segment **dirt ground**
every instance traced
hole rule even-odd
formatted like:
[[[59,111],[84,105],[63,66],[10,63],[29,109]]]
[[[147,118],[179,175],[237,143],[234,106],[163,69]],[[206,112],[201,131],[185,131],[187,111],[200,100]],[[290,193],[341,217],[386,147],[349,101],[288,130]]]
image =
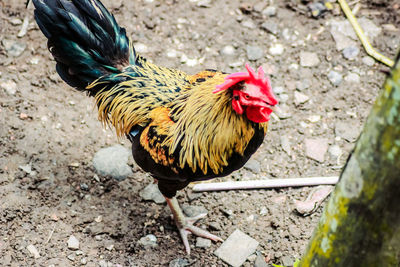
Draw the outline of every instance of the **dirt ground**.
[[[97,176],[92,165],[92,157],[99,149],[119,143],[129,147],[129,140],[118,140],[112,130],[103,128],[97,119],[93,100],[70,88],[58,77],[44,37],[35,24],[32,9],[26,10],[22,0],[1,0],[0,5],[0,82],[16,87],[12,90],[0,89],[0,266],[168,266],[172,260],[181,258],[193,266],[227,266],[212,253],[221,245],[214,243],[207,249],[193,247],[191,257],[186,256],[181,241],[165,206],[142,200],[138,193],[153,179],[139,170],[126,180],[118,182],[106,177]],[[181,0],[154,1],[104,0],[104,4],[114,13],[117,20],[131,36],[141,54],[159,65],[178,68],[191,73],[207,68],[214,68],[230,72],[243,70],[244,63],[249,61],[246,49],[248,45],[261,47],[263,54],[259,59],[250,61],[252,66],[264,65],[271,77],[273,86],[283,89],[279,97],[284,98],[281,108],[289,114],[286,119],[271,119],[269,132],[262,146],[253,157],[252,165],[223,179],[241,180],[265,178],[282,178],[338,175],[351,149],[383,81],[388,68],[378,62],[369,67],[362,59],[367,55],[357,41],[360,52],[353,60],[347,60],[337,49],[328,24],[331,19],[345,19],[341,12],[329,12],[320,19],[311,18],[298,1],[269,1],[250,0],[245,3],[238,0],[185,1]],[[194,197],[188,188],[178,193],[181,203],[206,207],[210,214],[200,222],[214,233],[225,239],[237,228],[260,242],[257,252],[269,263],[286,263],[301,257],[323,208],[305,218],[294,211],[293,201],[305,199],[313,188],[297,188],[203,193]],[[382,53],[393,58],[400,42],[399,35],[399,7],[396,1],[362,1],[358,16],[367,17],[383,30],[372,44]],[[306,146],[309,139],[328,144],[329,150],[319,162],[306,156]],[[320,63],[313,67],[300,66],[300,51],[317,53]],[[144,249],[137,241],[148,233],[157,236],[158,247]],[[332,85],[327,76],[332,69],[344,76],[339,86]],[[80,242],[79,251],[71,251],[66,242],[72,233]],[[17,42],[17,46],[23,48],[22,54],[15,56],[6,48],[9,42]],[[23,37],[16,37],[27,13],[29,20],[28,31]],[[299,85],[302,93],[310,99],[303,103],[295,103]],[[262,24],[267,21],[276,25],[276,33],[270,34]],[[262,12],[269,5],[276,7],[276,16],[271,16]],[[35,259],[26,248],[33,244],[41,256]],[[279,43],[285,51],[274,55],[269,48]],[[345,78],[350,73],[359,74],[360,81],[352,82]],[[248,258],[244,266],[253,266],[255,257]],[[194,246],[196,240],[193,236],[190,240]]]

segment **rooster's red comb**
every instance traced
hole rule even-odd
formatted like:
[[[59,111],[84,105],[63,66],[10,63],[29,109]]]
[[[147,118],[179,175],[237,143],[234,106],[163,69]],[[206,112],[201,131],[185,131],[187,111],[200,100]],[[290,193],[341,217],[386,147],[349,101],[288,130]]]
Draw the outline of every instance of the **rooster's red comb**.
[[[225,77],[225,81],[223,84],[217,85],[213,93],[217,93],[227,89],[236,84],[243,81],[250,84],[253,84],[259,87],[262,92],[272,102],[268,104],[274,105],[279,103],[273,94],[271,85],[270,81],[268,77],[264,75],[264,71],[261,66],[258,68],[257,73],[250,67],[247,62],[245,66],[248,72],[248,73],[244,72],[240,72],[231,74]]]

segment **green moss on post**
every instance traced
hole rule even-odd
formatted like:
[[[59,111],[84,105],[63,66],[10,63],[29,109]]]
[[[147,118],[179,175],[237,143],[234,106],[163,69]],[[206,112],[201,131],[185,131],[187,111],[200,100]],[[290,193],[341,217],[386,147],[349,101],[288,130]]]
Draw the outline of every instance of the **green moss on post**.
[[[353,152],[342,173],[340,180],[333,193],[327,205],[305,253],[299,265],[304,267],[313,266],[400,266],[400,62],[398,57],[390,76],[385,82],[384,89],[375,103]]]

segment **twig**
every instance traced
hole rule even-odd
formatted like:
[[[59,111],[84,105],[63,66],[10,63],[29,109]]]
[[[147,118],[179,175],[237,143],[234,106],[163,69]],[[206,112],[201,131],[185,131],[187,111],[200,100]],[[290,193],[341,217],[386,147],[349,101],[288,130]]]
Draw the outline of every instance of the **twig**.
[[[276,179],[255,180],[243,181],[233,181],[214,183],[201,183],[193,185],[193,191],[199,192],[200,191],[215,191],[228,190],[251,189],[279,188],[286,187],[299,187],[303,186],[326,185],[333,185],[337,183],[340,178],[336,176],[334,177],[318,177],[298,178]]]
[[[394,66],[394,62],[390,59],[376,51],[371,45],[361,27],[353,14],[346,1],[347,0],[338,0],[339,3],[343,11],[353,27],[357,35],[361,41],[363,46],[367,53],[369,55],[379,61],[389,66],[389,67],[393,67]]]
[[[52,236],[54,233],[56,225],[54,225],[53,228],[50,233],[47,240],[46,240],[45,244],[47,244],[50,240],[52,237]]]

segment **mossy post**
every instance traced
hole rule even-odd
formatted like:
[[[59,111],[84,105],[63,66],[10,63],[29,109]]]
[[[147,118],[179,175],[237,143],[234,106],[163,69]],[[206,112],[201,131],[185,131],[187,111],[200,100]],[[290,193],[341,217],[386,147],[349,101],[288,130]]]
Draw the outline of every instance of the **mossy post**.
[[[298,266],[306,267],[311,266],[399,266],[400,260],[400,67],[399,54],[394,67],[384,85],[384,89],[378,97],[375,103],[353,152],[342,172],[340,179],[325,209],[318,225],[314,231],[306,252]]]

